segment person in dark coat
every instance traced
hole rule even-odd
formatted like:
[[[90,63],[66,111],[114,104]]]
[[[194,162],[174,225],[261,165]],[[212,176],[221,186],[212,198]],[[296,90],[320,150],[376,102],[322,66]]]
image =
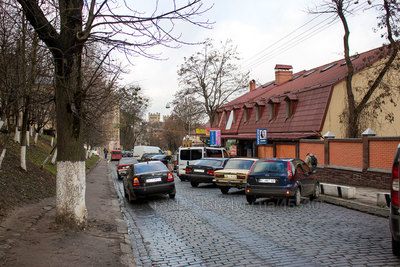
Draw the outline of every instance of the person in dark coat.
[[[107,158],[108,151],[106,147],[104,149],[104,156],[106,160]]]

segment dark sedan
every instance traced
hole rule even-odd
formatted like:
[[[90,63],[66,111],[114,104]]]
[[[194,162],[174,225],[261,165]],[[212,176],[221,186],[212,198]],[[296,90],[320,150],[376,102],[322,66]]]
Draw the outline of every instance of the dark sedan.
[[[315,171],[311,171],[307,164],[300,159],[285,158],[271,158],[267,159],[261,159],[256,162],[250,172],[247,181],[245,193],[246,193],[246,198],[249,204],[253,204],[258,197],[280,198],[291,199],[296,206],[300,205],[302,197],[308,196],[311,200],[319,196],[319,183],[315,174]]]
[[[392,168],[392,173],[391,194],[390,217],[390,227],[392,238],[392,251],[395,256],[400,256],[400,204],[399,182],[400,178],[399,174],[400,156],[400,144],[399,144],[396,151]]]
[[[164,194],[168,194],[170,198],[174,198],[176,193],[174,179],[173,175],[163,163],[156,161],[150,161],[148,162],[138,163],[130,166],[128,173],[128,175],[124,177],[123,181],[124,189],[124,196],[128,199],[130,203],[139,198],[143,198],[150,195]]]
[[[191,165],[186,166],[185,172],[187,180],[191,183],[192,187],[197,187],[201,183],[213,183],[214,177],[214,171],[217,170],[223,169],[228,159],[229,158],[203,158],[196,161]]]
[[[155,155],[150,158],[151,161],[159,161],[163,163],[167,166],[168,166],[168,165],[171,161],[172,156],[168,155]]]
[[[156,155],[162,155],[158,153],[144,153],[140,159],[139,161],[141,162],[145,162],[150,161],[151,158]]]

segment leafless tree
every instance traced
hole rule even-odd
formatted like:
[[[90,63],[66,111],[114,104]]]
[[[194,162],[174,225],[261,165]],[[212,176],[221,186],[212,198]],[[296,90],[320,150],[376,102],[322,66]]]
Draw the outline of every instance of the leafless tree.
[[[345,124],[347,137],[358,137],[361,131],[361,127],[363,119],[363,115],[371,115],[376,116],[376,110],[382,110],[382,106],[385,101],[389,101],[396,105],[392,99],[394,91],[392,87],[385,84],[384,79],[385,75],[388,75],[390,69],[395,68],[399,69],[398,62],[399,42],[398,44],[399,33],[400,3],[396,0],[384,0],[374,1],[373,5],[371,0],[363,2],[364,6],[367,3],[371,8],[375,8],[380,12],[379,20],[377,24],[380,29],[385,31],[382,35],[386,40],[389,43],[383,52],[386,57],[382,65],[378,66],[373,77],[368,77],[368,88],[353,88],[353,77],[355,72],[350,53],[350,46],[349,41],[350,31],[347,19],[347,15],[355,13],[355,7],[360,1],[344,0],[335,0],[331,1],[326,1],[312,13],[332,13],[336,14],[342,23],[344,30],[343,44],[344,46],[344,53],[347,69],[346,85],[347,101],[347,110],[344,111],[341,117]],[[355,89],[362,94],[360,100],[357,100],[355,96]],[[393,114],[387,114],[386,117],[390,122],[393,118]]]
[[[146,49],[155,45],[163,44],[167,46],[181,42],[180,34],[175,34],[174,27],[177,21],[183,21],[200,26],[207,27],[207,22],[198,22],[198,17],[205,11],[200,0],[188,0],[183,5],[171,0],[171,10],[162,12],[158,10],[158,0],[154,11],[151,15],[147,15],[128,6],[128,1],[121,2],[127,5],[123,8],[116,7],[120,2],[107,0],[96,1],[68,0],[59,0],[56,6],[52,0],[42,1],[40,6],[37,0],[15,0],[22,6],[27,18],[36,31],[40,39],[46,44],[53,56],[55,68],[55,83],[58,147],[56,207],[56,221],[74,227],[84,227],[87,222],[87,211],[85,201],[85,156],[83,150],[83,134],[82,119],[84,114],[83,103],[85,97],[82,80],[82,60],[85,44],[93,42],[99,43],[111,48],[122,49],[127,55],[138,54],[146,54]],[[45,12],[48,8],[53,8],[54,12],[47,16]]]
[[[244,73],[240,70],[238,53],[236,49],[229,40],[221,44],[220,48],[214,47],[212,40],[208,39],[205,43],[202,51],[195,54],[185,59],[178,72],[182,95],[190,95],[195,97],[201,99],[201,104],[209,119],[210,124],[213,124],[218,108],[227,102],[230,98],[243,92],[248,83],[249,77],[249,73]]]

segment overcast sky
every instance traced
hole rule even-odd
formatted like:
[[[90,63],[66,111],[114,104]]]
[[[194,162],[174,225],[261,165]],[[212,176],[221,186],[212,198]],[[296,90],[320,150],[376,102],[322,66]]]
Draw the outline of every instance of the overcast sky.
[[[308,0],[217,0],[203,0],[205,6],[215,6],[203,16],[214,23],[212,30],[182,26],[177,28],[182,34],[183,41],[199,42],[209,38],[219,41],[231,39],[236,46],[242,60],[240,64],[244,71],[250,71],[250,79],[255,79],[259,85],[274,80],[274,68],[276,64],[285,64],[292,65],[294,72],[306,70],[343,58],[343,27],[339,21],[332,23],[332,14],[312,15],[307,12],[307,7],[311,7],[322,1]],[[172,109],[165,109],[166,104],[172,101],[174,94],[179,88],[177,80],[177,70],[185,58],[201,50],[201,46],[184,46],[178,49],[158,48],[153,52],[161,53],[164,60],[160,61],[139,57],[132,59],[134,65],[129,65],[129,74],[123,76],[122,84],[134,84],[140,86],[151,101],[149,112],[158,112],[162,115],[168,115]],[[350,44],[351,54],[360,53],[380,46],[385,42],[374,30],[377,23],[375,11],[363,11],[362,6],[357,14],[348,18],[350,30]],[[156,1],[138,1],[148,4]],[[164,2],[171,2],[166,0],[160,0],[160,5]]]

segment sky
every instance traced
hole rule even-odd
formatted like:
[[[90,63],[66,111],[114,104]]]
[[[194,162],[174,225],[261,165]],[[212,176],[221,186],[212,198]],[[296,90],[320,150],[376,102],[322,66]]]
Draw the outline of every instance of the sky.
[[[323,1],[309,0],[203,0],[205,6],[214,6],[202,18],[214,22],[211,29],[207,29],[179,24],[176,29],[178,34],[182,33],[182,40],[189,42],[201,42],[210,37],[217,42],[224,42],[230,38],[236,47],[241,59],[239,63],[243,72],[250,71],[250,79],[256,79],[257,86],[274,80],[274,68],[276,64],[283,64],[292,65],[294,73],[316,67],[343,58],[343,27],[338,19],[334,20],[331,14],[316,15],[307,13],[307,9]],[[156,60],[143,57],[136,57],[132,59],[133,65],[127,66],[128,73],[123,76],[120,84],[131,84],[140,86],[145,94],[150,100],[149,112],[158,112],[162,115],[169,115],[172,109],[167,109],[166,104],[174,99],[174,94],[180,89],[177,72],[185,57],[189,57],[202,49],[201,45],[184,45],[179,48],[156,47],[149,52],[160,54],[161,60]],[[350,32],[350,54],[361,53],[380,46],[385,42],[375,30],[377,23],[375,10],[365,10],[361,4],[367,1],[360,1],[358,12],[348,18]],[[155,1],[137,1],[147,3],[142,9],[153,9]],[[161,9],[163,4],[170,1],[160,0]]]

